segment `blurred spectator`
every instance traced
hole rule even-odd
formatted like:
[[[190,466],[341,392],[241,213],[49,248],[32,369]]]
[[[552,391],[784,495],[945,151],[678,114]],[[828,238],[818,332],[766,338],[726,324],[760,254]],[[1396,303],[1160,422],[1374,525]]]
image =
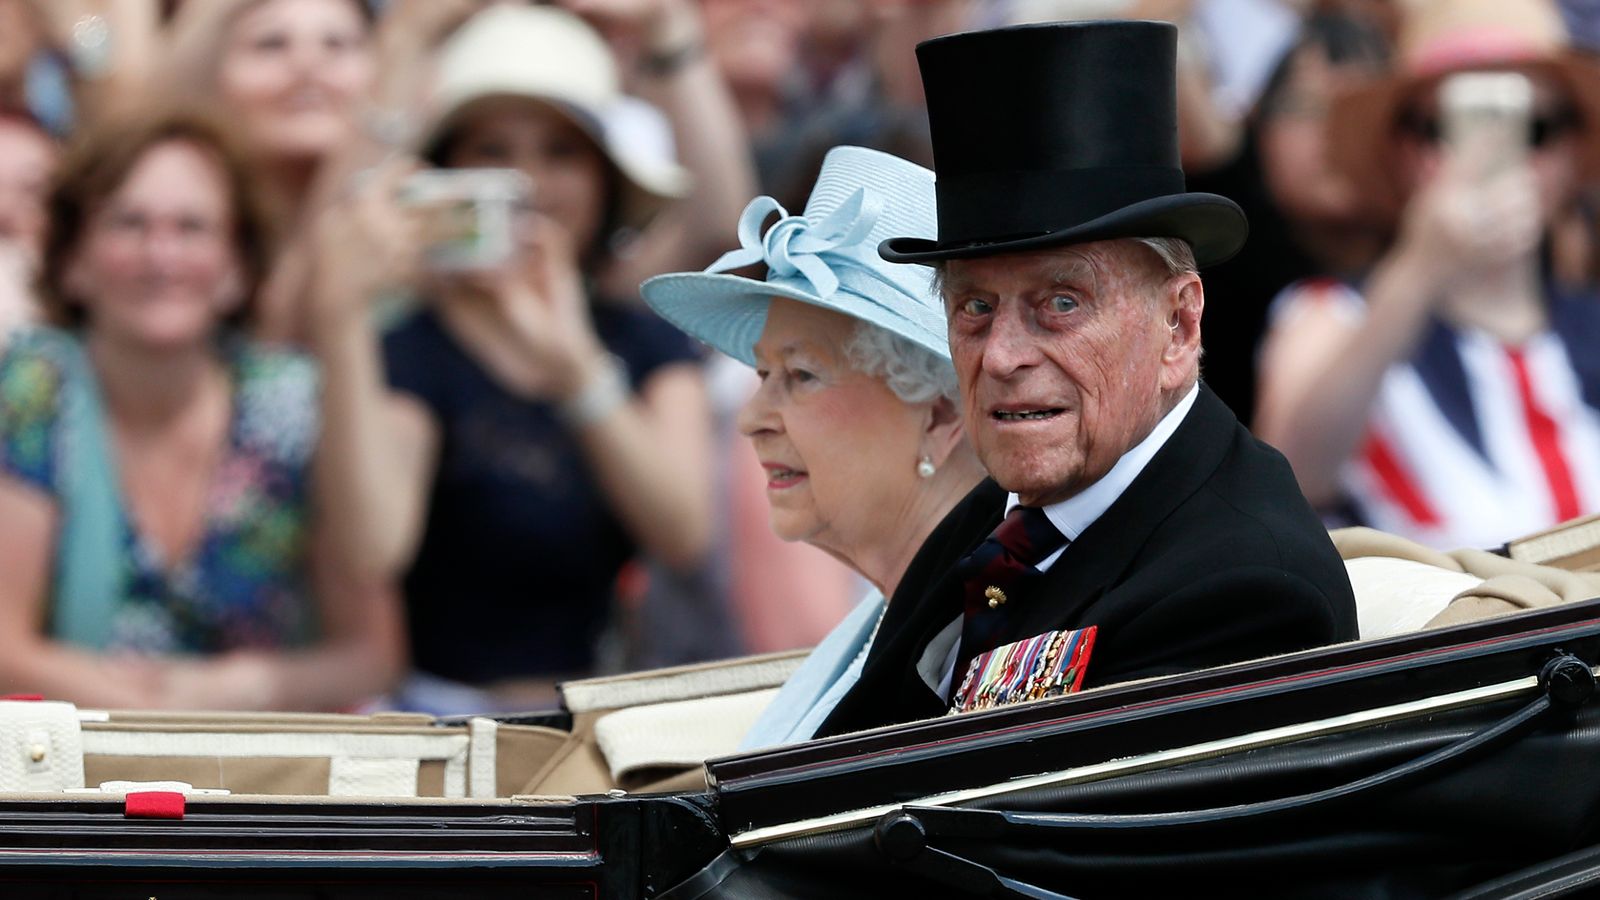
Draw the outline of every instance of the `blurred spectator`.
[[[781,203],[802,206],[826,153],[836,145],[866,146],[932,167],[932,149],[915,47],[924,40],[973,27],[976,5],[970,0],[861,0],[855,58],[847,63],[834,62],[822,94],[786,128],[782,147],[769,155],[765,184]],[[837,33],[846,25],[837,17],[826,24]],[[823,34],[832,45],[844,45],[843,36]]]
[[[802,48],[811,13],[807,0],[699,0],[705,23],[707,51],[732,94],[753,149],[758,178],[763,188],[778,179],[793,148],[791,128],[801,119],[812,94],[802,68]]]
[[[366,301],[397,277],[395,260],[413,251],[427,213],[392,200],[405,173],[391,166],[359,190],[354,204],[330,211],[318,228],[316,340],[344,362],[330,366],[328,390],[345,412],[329,435],[368,460],[364,494],[382,514],[373,520],[374,559],[412,562],[405,581],[417,672],[399,699],[402,705],[442,712],[533,708],[553,702],[555,681],[591,671],[617,573],[638,551],[683,571],[703,562],[711,533],[707,402],[696,350],[682,336],[641,309],[592,297],[585,280],[609,261],[614,230],[642,227],[686,185],[678,167],[632,156],[604,127],[619,98],[616,67],[606,44],[578,18],[554,8],[493,7],[471,20],[441,48],[435,118],[424,131],[427,158],[449,169],[490,167],[518,169],[532,181],[531,208],[518,215],[517,252],[511,262],[474,271],[433,273],[427,305],[386,338],[381,367],[364,332]],[[382,414],[380,371],[399,392]]]
[[[1398,44],[1402,74],[1343,95],[1332,112],[1332,158],[1365,197],[1393,198],[1400,211],[1397,237],[1356,291],[1332,281],[1302,285],[1285,293],[1263,352],[1257,431],[1289,457],[1308,497],[1327,508],[1343,502],[1359,521],[1441,547],[1488,546],[1600,508],[1600,311],[1592,285],[1575,294],[1552,283],[1541,264],[1541,242],[1580,182],[1600,177],[1600,67],[1570,50],[1555,7],[1537,0],[1436,0],[1413,7]],[[1533,89],[1527,127],[1512,133],[1512,146],[1483,127],[1445,147],[1442,138],[1451,132],[1439,99],[1448,75],[1467,70],[1508,70],[1526,75]]]
[[[242,143],[263,179],[264,196],[280,234],[304,235],[300,220],[310,203],[320,175],[326,180],[344,176],[331,170],[341,151],[350,156],[360,134],[359,114],[371,104],[378,67],[371,12],[362,0],[207,0],[181,5],[170,26],[171,50],[166,72],[167,89],[210,108],[236,126]],[[261,336],[272,340],[304,339],[303,299],[311,250],[300,237],[285,241],[265,284],[256,326]]]
[[[37,305],[33,295],[33,281],[43,241],[46,221],[45,198],[58,155],[56,143],[28,113],[0,108],[0,351],[15,328],[36,318]]]
[[[190,92],[225,113],[266,178],[267,200],[278,205],[280,213],[292,213],[306,197],[320,164],[353,140],[357,133],[357,115],[371,95],[377,68],[370,11],[362,0],[209,0],[182,4],[172,25],[174,90]]]
[[[382,691],[400,665],[399,617],[387,594],[358,579],[333,555],[315,552],[321,480],[311,476],[319,452],[316,373],[308,360],[245,340],[267,258],[266,225],[253,198],[253,177],[216,127],[190,115],[148,114],[86,134],[68,157],[49,204],[51,219],[42,262],[45,312],[58,327],[19,335],[0,363],[0,602],[0,691],[29,691],[92,706],[239,709],[333,709]]]
[[[1242,152],[1225,167],[1188,178],[1190,189],[1219,194],[1238,201],[1251,223],[1251,238],[1238,256],[1206,271],[1205,382],[1248,424],[1255,408],[1256,355],[1271,301],[1290,283],[1322,274],[1353,280],[1370,265],[1386,239],[1388,221],[1358,194],[1352,181],[1329,166],[1326,125],[1330,103],[1338,92],[1385,72],[1388,48],[1382,34],[1362,20],[1338,13],[1317,13],[1307,20],[1296,43],[1279,62],[1246,124]]]

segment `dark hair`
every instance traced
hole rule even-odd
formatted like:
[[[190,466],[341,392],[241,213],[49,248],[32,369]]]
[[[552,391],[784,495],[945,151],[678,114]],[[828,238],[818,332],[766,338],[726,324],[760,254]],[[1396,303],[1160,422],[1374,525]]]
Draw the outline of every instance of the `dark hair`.
[[[1289,83],[1296,60],[1305,49],[1318,49],[1332,65],[1365,64],[1375,69],[1386,69],[1390,62],[1391,52],[1386,38],[1376,25],[1364,18],[1335,11],[1315,12],[1305,20],[1293,45],[1281,56],[1264,86],[1256,104],[1255,113],[1258,118],[1269,115],[1274,111]]]
[[[231,241],[241,267],[244,301],[223,320],[229,325],[246,326],[253,320],[260,285],[266,276],[272,256],[270,226],[255,185],[256,180],[246,158],[219,124],[192,110],[143,111],[93,127],[70,145],[47,202],[49,219],[39,280],[41,305],[48,319],[59,326],[76,327],[83,323],[82,299],[71,297],[65,287],[65,272],[92,216],[123,184],[131,172],[154,148],[170,143],[185,143],[200,149],[215,162],[226,184],[232,229]]]

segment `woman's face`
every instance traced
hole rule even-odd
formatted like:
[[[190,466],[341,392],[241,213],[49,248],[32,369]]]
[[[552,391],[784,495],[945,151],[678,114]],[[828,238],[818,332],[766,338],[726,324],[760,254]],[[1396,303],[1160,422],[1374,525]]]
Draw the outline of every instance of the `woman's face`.
[[[218,73],[220,95],[227,109],[239,116],[252,144],[271,157],[294,159],[319,158],[340,146],[350,135],[358,103],[365,98],[373,82],[375,66],[366,23],[353,0],[259,0],[240,15],[226,35]]]
[[[916,474],[930,404],[906,404],[880,380],[851,367],[843,352],[857,328],[855,320],[809,304],[774,298],[755,353],[761,385],[739,414],[739,428],[752,442],[766,474],[771,526],[784,540],[804,540],[851,558],[857,548],[900,530],[921,483]]]
[[[1329,107],[1334,96],[1344,87],[1377,73],[1376,65],[1365,61],[1334,65],[1321,47],[1308,45],[1296,51],[1288,64],[1286,80],[1272,101],[1262,107],[1257,141],[1265,182],[1284,213],[1292,220],[1318,224],[1343,224],[1359,218],[1364,209],[1353,183],[1329,164],[1326,128]]]
[[[1534,178],[1546,225],[1565,207],[1577,186],[1577,158],[1582,127],[1600,127],[1600,123],[1579,123],[1570,97],[1559,82],[1542,73],[1529,72],[1533,93],[1526,158]],[[1441,137],[1445,127],[1441,123],[1437,88],[1432,88],[1410,101],[1402,118],[1412,126],[1400,130],[1398,159],[1403,183],[1411,193],[1432,182],[1438,175],[1448,152]]]
[[[532,180],[532,204],[535,210],[566,228],[576,248],[592,247],[602,225],[606,204],[607,162],[588,135],[561,113],[538,101],[508,97],[476,102],[459,120],[444,163],[453,168],[513,168]]]
[[[234,216],[225,174],[217,160],[207,151],[187,141],[175,140],[151,146],[133,167],[122,184],[89,216],[65,275],[67,291],[85,303],[89,327],[96,332],[150,347],[178,349],[209,339],[218,320],[241,302],[241,264],[233,242]]]

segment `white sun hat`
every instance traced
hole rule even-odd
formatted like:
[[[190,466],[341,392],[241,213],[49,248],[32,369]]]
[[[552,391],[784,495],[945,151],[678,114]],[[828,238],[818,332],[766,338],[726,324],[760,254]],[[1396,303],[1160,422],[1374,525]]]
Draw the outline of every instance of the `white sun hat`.
[[[429,156],[474,102],[503,96],[543,101],[561,112],[591,137],[620,175],[621,219],[629,225],[641,225],[663,206],[686,193],[690,177],[660,149],[639,148],[627,135],[636,134],[638,101],[623,95],[617,65],[607,44],[590,26],[573,14],[553,7],[496,5],[476,14],[441,46],[421,149]]]
[[[658,314],[692,336],[748,365],[754,365],[753,347],[763,331],[771,298],[781,297],[820,306],[877,326],[949,359],[946,323],[940,300],[933,294],[931,267],[886,262],[877,253],[878,242],[895,235],[933,236],[936,232],[934,174],[930,170],[885,153],[843,145],[828,152],[802,215],[791,215],[769,196],[758,197],[745,208],[737,226],[741,248],[727,253],[703,272],[660,275],[642,283],[642,297]],[[758,262],[768,267],[765,281],[725,273]],[[761,224],[775,212],[780,219],[762,233]]]

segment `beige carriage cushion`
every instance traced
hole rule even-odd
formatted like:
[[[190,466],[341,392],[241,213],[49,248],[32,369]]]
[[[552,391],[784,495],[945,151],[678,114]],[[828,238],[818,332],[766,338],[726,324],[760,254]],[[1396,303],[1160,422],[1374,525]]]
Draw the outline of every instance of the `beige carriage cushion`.
[[[1480,585],[1484,581],[1480,577],[1411,560],[1387,557],[1366,556],[1344,561],[1356,602],[1359,635],[1363,639],[1379,638],[1421,630],[1433,618],[1444,611],[1458,594]]]
[[[633,773],[649,772],[653,781],[666,769],[700,766],[707,759],[736,752],[740,740],[776,694],[776,687],[756,691],[641,706],[609,713],[599,718],[595,726],[596,738],[612,777],[623,785]]]
[[[781,686],[809,653],[809,649],[753,656],[718,662],[653,670],[647,672],[566,682],[560,686],[566,708],[575,714],[760,690]]]
[[[31,701],[0,701],[0,792],[55,791],[82,787],[86,784],[79,716],[76,707],[68,703]]]
[[[1350,528],[1331,531],[1331,537],[1349,567],[1350,561],[1365,558],[1408,561],[1439,570],[1437,586],[1417,589],[1417,595],[1435,596],[1449,587],[1448,575],[1468,575],[1477,581],[1475,585],[1456,579],[1462,586],[1441,609],[1432,612],[1421,627],[1438,628],[1524,610],[1600,597],[1600,573],[1573,571],[1551,565],[1541,565],[1479,550],[1438,551],[1400,537],[1366,528]],[[1430,609],[1425,607],[1410,614],[1390,612],[1386,620],[1413,620]],[[1357,586],[1358,611],[1367,604]],[[1418,569],[1409,569],[1419,582],[1424,581]],[[1378,637],[1364,631],[1361,638]]]

